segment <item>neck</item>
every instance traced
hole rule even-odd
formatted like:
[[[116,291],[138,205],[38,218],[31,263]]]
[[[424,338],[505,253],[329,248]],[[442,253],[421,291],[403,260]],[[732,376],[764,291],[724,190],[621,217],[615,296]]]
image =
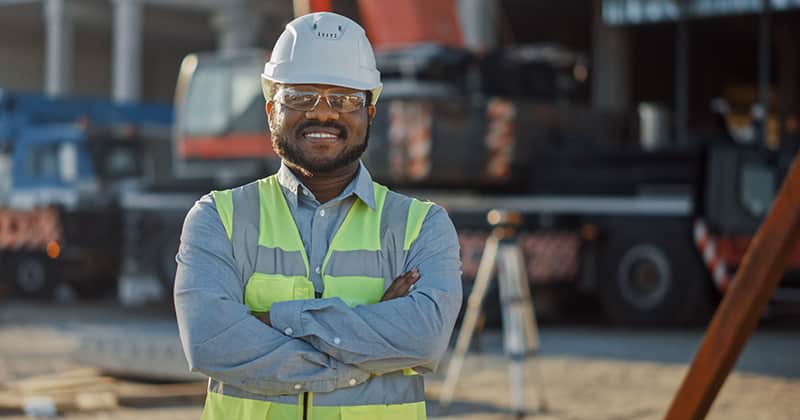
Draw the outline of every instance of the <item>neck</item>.
[[[351,164],[339,169],[333,171],[313,173],[301,168],[297,168],[292,165],[287,163],[287,165],[304,185],[309,188],[319,202],[324,203],[339,195],[355,177],[360,166],[358,160]]]

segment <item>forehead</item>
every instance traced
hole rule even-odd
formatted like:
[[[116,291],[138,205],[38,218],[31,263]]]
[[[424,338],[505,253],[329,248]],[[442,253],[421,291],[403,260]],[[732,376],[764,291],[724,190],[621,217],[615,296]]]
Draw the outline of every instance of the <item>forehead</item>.
[[[300,90],[327,91],[332,91],[337,92],[348,93],[363,92],[363,91],[346,87],[324,84],[281,84],[280,87],[288,87]]]

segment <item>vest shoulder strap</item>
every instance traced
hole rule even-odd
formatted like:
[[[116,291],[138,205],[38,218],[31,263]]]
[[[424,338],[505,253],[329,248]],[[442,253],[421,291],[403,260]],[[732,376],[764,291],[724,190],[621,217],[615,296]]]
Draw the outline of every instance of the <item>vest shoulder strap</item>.
[[[212,191],[211,194],[213,198],[217,212],[226,231],[229,240],[233,239],[232,238],[233,214],[233,209],[232,190],[225,190],[221,191]]]
[[[406,228],[405,232],[403,250],[407,252],[419,236],[424,221],[433,203],[429,201],[421,201],[412,197],[409,207],[406,224]]]

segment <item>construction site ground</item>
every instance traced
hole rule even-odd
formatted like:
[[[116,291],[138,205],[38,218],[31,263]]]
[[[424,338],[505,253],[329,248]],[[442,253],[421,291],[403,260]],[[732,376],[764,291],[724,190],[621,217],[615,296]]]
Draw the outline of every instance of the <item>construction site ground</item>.
[[[526,362],[526,394],[530,417],[541,420],[594,419],[603,420],[662,419],[702,337],[703,329],[619,329],[592,322],[540,325],[541,351]],[[25,378],[77,370],[98,365],[119,377],[128,367],[133,373],[122,379],[128,384],[160,372],[191,380],[176,337],[177,332],[172,313],[163,307],[127,309],[110,302],[83,304],[52,304],[10,301],[0,301],[0,391]],[[764,322],[752,338],[711,409],[708,418],[719,420],[779,420],[800,419],[800,338],[797,320]],[[447,412],[439,408],[437,398],[442,386],[444,370],[426,377],[429,417],[440,419],[501,419],[510,417],[509,404],[508,362],[502,353],[502,334],[498,331],[486,331],[479,337],[478,344],[468,355],[454,401]],[[69,419],[199,419],[202,407],[196,399],[189,403],[168,402],[110,408],[72,410],[58,416]],[[20,412],[0,412],[1,419],[31,418]],[[149,384],[154,387],[166,386],[163,379]]]

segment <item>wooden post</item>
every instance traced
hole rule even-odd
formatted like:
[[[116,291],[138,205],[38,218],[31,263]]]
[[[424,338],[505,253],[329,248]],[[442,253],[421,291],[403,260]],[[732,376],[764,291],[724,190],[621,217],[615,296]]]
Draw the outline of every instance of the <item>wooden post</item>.
[[[751,243],[729,290],[724,297],[713,318],[699,349],[685,378],[664,420],[700,420],[704,418],[752,332],[755,328],[771,295],[780,281],[794,251],[800,242],[800,163],[796,157],[770,210]]]

